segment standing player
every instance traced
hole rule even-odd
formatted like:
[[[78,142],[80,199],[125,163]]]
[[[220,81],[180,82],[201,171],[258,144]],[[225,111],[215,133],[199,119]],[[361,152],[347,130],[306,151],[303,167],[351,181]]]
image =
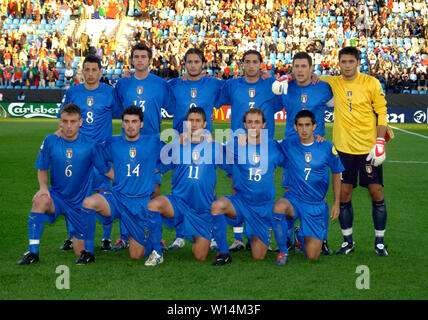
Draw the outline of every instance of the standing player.
[[[324,137],[325,133],[325,110],[327,105],[333,106],[333,93],[328,83],[322,81],[315,83],[312,82],[311,76],[313,72],[312,58],[307,52],[299,52],[294,55],[292,65],[294,80],[283,84],[286,86],[288,85],[286,92],[277,92],[274,90],[281,81],[281,79],[277,80],[273,86],[274,93],[280,95],[286,112],[287,118],[285,132],[285,138],[297,137],[297,133],[294,128],[294,120],[297,114],[301,110],[309,110],[314,113],[316,124],[314,134]],[[288,224],[288,242],[292,244],[295,219],[287,220]],[[282,186],[286,191],[290,187],[288,177],[290,170],[283,170]],[[328,247],[327,242],[328,228],[325,228],[326,232],[323,243],[322,249],[322,253],[328,255],[333,253]],[[325,215],[327,226],[329,219],[329,210],[327,204]]]
[[[144,113],[144,126],[142,130],[142,134],[149,135],[159,135],[162,116],[162,112],[161,108],[164,108],[167,113],[171,115],[175,113],[175,100],[173,92],[167,82],[163,79],[149,72],[149,67],[152,60],[152,50],[143,43],[137,43],[131,50],[131,63],[135,71],[130,77],[124,77],[119,80],[114,89],[119,104],[122,110],[132,105],[140,107]],[[120,226],[121,234],[120,239],[117,240],[113,249],[118,250],[128,247],[127,237],[127,233],[122,224]],[[156,186],[154,195],[159,194],[159,187],[161,183],[161,175],[157,174]]]
[[[202,75],[205,63],[205,58],[203,52],[197,48],[191,48],[185,53],[184,60],[187,73],[187,79],[175,78],[169,82],[173,90],[176,101],[176,107],[173,122],[173,127],[180,135],[184,131],[183,125],[189,108],[199,107],[203,109],[207,117],[207,125],[205,129],[212,133],[212,122],[213,108],[215,107],[219,92],[225,81],[212,77],[206,77]],[[172,250],[181,248],[185,245],[184,236],[181,231],[181,225],[176,225],[176,237],[168,249]],[[214,249],[216,246],[213,241],[211,248]]]
[[[297,236],[304,248],[307,258],[312,259],[318,259],[328,224],[325,220],[325,211],[328,207],[325,197],[329,187],[330,178],[329,167],[332,173],[334,200],[330,216],[332,221],[336,220],[340,213],[339,204],[341,183],[339,174],[344,170],[337,152],[333,144],[327,141],[319,142],[315,140],[314,134],[317,125],[315,116],[310,110],[300,110],[295,117],[294,129],[299,136],[285,139],[280,144],[285,157],[284,168],[289,169],[288,180],[290,188],[274,205],[274,213],[286,213],[300,219],[301,223]]]
[[[164,221],[170,227],[181,226],[183,235],[193,243],[192,251],[196,260],[206,260],[210,247],[212,221],[211,214],[211,205],[215,198],[216,173],[217,163],[224,169],[223,162],[223,149],[221,144],[207,141],[203,131],[207,125],[205,110],[200,107],[195,107],[188,110],[185,123],[190,127],[190,143],[180,145],[178,141],[173,142],[171,163],[158,166],[159,170],[163,173],[173,169],[172,188],[171,194],[159,196],[149,202],[148,208],[153,215],[165,217]],[[160,233],[156,238],[161,238]],[[161,161],[165,162],[162,156]]]
[[[80,254],[84,247],[83,228],[83,223],[81,219],[80,208],[85,197],[92,193],[89,171],[90,173],[93,165],[97,165],[99,172],[109,171],[99,154],[93,141],[79,133],[79,128],[82,124],[81,112],[79,107],[74,104],[67,104],[62,109],[60,115],[60,126],[62,130],[62,137],[53,134],[46,137],[41,147],[35,166],[38,170],[38,180],[40,188],[33,198],[33,203],[28,222],[29,238],[29,250],[18,264],[23,265],[31,264],[39,261],[39,247],[45,221],[53,223],[59,215],[64,215],[70,233],[74,241],[74,251],[76,255]],[[51,184],[50,189],[48,186],[49,176]],[[78,259],[75,263],[80,263]],[[93,223],[95,224],[95,217]]]
[[[274,117],[275,113],[282,109],[280,97],[275,95],[272,91],[272,85],[276,78],[271,78],[263,79],[261,76],[261,67],[263,59],[260,53],[255,50],[249,50],[244,53],[242,60],[242,68],[244,73],[244,77],[227,80],[221,90],[217,104],[217,108],[229,103],[231,106],[231,128],[233,132],[239,129],[244,129],[242,121],[244,114],[251,108],[258,108],[262,110],[266,118],[266,127],[269,138],[274,139],[275,124]],[[237,251],[244,248],[242,233],[243,229],[242,225],[234,228],[235,240],[230,249],[232,251]],[[251,243],[251,238],[248,242]]]
[[[82,208],[86,216],[92,216],[97,213],[106,218],[104,223],[110,223],[117,218],[121,220],[124,226],[129,233],[129,249],[130,257],[134,259],[141,259],[150,252],[152,246],[146,233],[154,233],[147,218],[147,205],[154,190],[156,165],[159,159],[160,149],[160,141],[157,135],[140,135],[143,127],[143,113],[140,107],[130,106],[122,112],[122,122],[123,134],[119,136],[114,136],[105,143],[102,149],[104,160],[113,163],[114,173],[113,186],[107,191],[95,194],[85,199]],[[163,261],[162,253],[153,251],[145,265],[155,265]],[[82,258],[86,263],[94,261],[93,248],[86,248]],[[94,226],[88,224],[85,239],[93,238]]]
[[[224,196],[212,204],[211,211],[213,218],[213,233],[219,248],[219,252],[213,265],[220,266],[231,262],[231,258],[227,244],[226,230],[228,221],[231,226],[245,222],[248,236],[252,238],[252,255],[254,259],[259,260],[264,259],[270,243],[270,231],[273,226],[280,251],[276,261],[277,265],[285,265],[288,259],[288,250],[286,244],[282,239],[286,239],[287,227],[284,214],[273,214],[273,207],[275,195],[274,175],[275,167],[283,161],[283,156],[279,145],[275,140],[268,138],[268,133],[263,130],[266,125],[266,119],[261,109],[252,108],[244,114],[243,119],[244,126],[247,131],[248,142],[245,146],[238,144],[237,139],[229,141],[227,147],[228,164],[233,160],[233,165],[232,169],[234,194],[230,196]]]
[[[95,142],[100,143],[112,136],[112,114],[116,112],[118,107],[115,98],[113,87],[100,82],[100,78],[102,74],[101,63],[100,58],[94,55],[89,55],[84,60],[82,66],[82,73],[85,80],[83,84],[70,87],[66,92],[63,103],[58,114],[59,116],[63,106],[73,103],[79,106],[82,112],[82,118],[83,122],[80,128],[80,133]],[[99,173],[95,167],[92,176],[92,190],[95,191],[107,190],[111,185],[111,181],[103,175]],[[102,238],[102,250],[111,250],[111,231],[112,225],[103,225],[104,232]],[[63,250],[71,249],[72,245],[71,238],[64,241]]]
[[[205,63],[205,58],[203,52],[197,48],[192,48],[187,50],[184,57],[184,61],[187,73],[186,74],[187,78],[184,80],[180,78],[174,78],[168,83],[171,85],[176,101],[176,106],[173,121],[173,128],[177,130],[179,133],[183,133],[183,122],[186,118],[187,112],[189,108],[200,107],[204,110],[207,117],[207,125],[206,130],[212,133],[212,119],[213,109],[216,105],[216,103],[220,89],[224,85],[224,81],[218,79],[214,77],[207,77],[202,75]]]
[[[328,82],[333,90],[334,98],[334,112],[333,141],[338,151],[345,170],[342,175],[340,214],[339,218],[344,242],[336,254],[348,254],[354,250],[353,231],[352,227],[354,215],[352,203],[352,194],[358,179],[360,186],[367,188],[372,201],[372,214],[375,232],[375,251],[378,256],[388,256],[384,241],[384,236],[386,227],[387,213],[383,191],[383,183],[382,164],[385,159],[385,137],[387,125],[387,110],[385,96],[379,81],[373,77],[359,72],[360,58],[360,51],[354,47],[345,47],[339,51],[339,64],[341,72],[341,76],[333,76],[321,77],[321,80]]]

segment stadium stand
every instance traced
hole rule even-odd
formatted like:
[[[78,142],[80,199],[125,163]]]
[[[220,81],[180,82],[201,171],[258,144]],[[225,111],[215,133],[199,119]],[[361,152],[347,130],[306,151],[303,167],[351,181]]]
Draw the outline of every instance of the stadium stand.
[[[314,57],[314,70],[319,74],[338,74],[338,50],[345,45],[358,46],[361,50],[361,72],[376,76],[381,82],[386,93],[427,94],[428,36],[428,12],[426,0],[408,0],[404,1],[372,0],[240,0],[236,1],[210,0],[141,0],[1,0],[0,73],[0,88],[64,88],[82,81],[80,66],[83,57],[89,53],[97,54],[102,58],[104,72],[109,79],[119,78],[126,69],[130,69],[128,50],[136,41],[145,41],[154,51],[152,72],[166,78],[179,76],[183,72],[182,57],[189,47],[198,46],[204,50],[207,62],[206,74],[224,79],[239,75],[239,61],[245,51],[253,48],[259,50],[265,59],[264,68],[276,76],[290,72],[292,55],[299,51],[308,51]],[[72,76],[65,77],[65,72],[71,64]]]

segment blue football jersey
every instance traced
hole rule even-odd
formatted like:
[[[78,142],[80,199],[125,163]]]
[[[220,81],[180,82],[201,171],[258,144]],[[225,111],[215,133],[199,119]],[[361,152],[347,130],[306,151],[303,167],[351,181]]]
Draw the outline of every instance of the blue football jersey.
[[[210,212],[212,203],[215,199],[216,171],[217,167],[224,169],[226,160],[223,145],[214,142],[188,143],[185,145],[179,144],[176,139],[172,144],[165,146],[170,148],[168,159],[161,155],[161,163],[157,167],[162,174],[172,169],[172,189],[171,194],[185,200],[194,209],[199,213]]]
[[[101,82],[96,90],[89,90],[85,88],[84,84],[81,84],[71,87],[66,91],[63,102],[58,113],[58,117],[60,117],[60,112],[65,104],[73,103],[79,106],[81,110],[83,122],[79,132],[97,142],[101,142],[112,136],[112,117],[113,113],[117,113],[119,106],[115,98],[114,89],[113,87],[102,83]]]
[[[280,145],[285,157],[285,166],[289,169],[288,180],[289,192],[297,198],[309,203],[318,203],[323,201],[328,190],[330,181],[329,167],[333,174],[341,173],[344,169],[334,145],[330,141],[318,142],[314,141],[310,146],[303,145],[298,137],[294,137],[280,141]]]
[[[174,78],[169,82],[173,90],[176,101],[176,107],[173,122],[173,128],[177,130],[179,133],[183,132],[183,121],[184,121],[189,108],[196,107],[200,107],[205,110],[207,121],[207,125],[206,129],[212,133],[212,123],[211,118],[217,99],[220,89],[223,85],[223,81],[216,78],[203,76],[200,80],[194,81],[188,80],[184,81],[179,78]]]
[[[226,148],[227,163],[233,163],[232,171],[233,187],[238,194],[251,204],[260,205],[266,204],[274,200],[275,196],[274,173],[276,167],[284,161],[282,152],[278,142],[272,139],[266,139],[266,142],[256,145],[249,143],[243,146],[238,143],[237,138],[227,143]]]
[[[102,149],[102,153],[105,161],[113,163],[114,172],[114,176],[112,189],[128,197],[138,197],[149,196],[154,192],[155,182],[155,173],[156,167],[159,157],[161,144],[158,136],[154,135],[141,135],[137,141],[128,141],[123,134],[119,136],[114,136],[101,145]]]
[[[162,107],[171,117],[175,112],[175,98],[170,86],[165,80],[153,74],[149,73],[147,77],[143,79],[136,79],[134,74],[129,78],[120,78],[115,87],[116,96],[122,110],[123,110],[132,105],[136,105],[142,109],[144,113],[144,125],[141,132],[144,134],[158,135],[160,132],[160,125],[162,117]]]
[[[81,205],[84,199],[92,193],[89,173],[94,165],[102,173],[106,173],[110,170],[104,163],[97,145],[92,140],[80,134],[74,141],[68,141],[55,135],[50,135],[45,138],[40,148],[40,151],[35,164],[35,168],[42,170],[49,170],[51,188],[59,194],[64,199],[77,206]]]
[[[231,130],[243,129],[243,117],[246,111],[252,108],[259,108],[264,112],[266,119],[266,129],[268,129],[270,139],[274,137],[275,124],[274,117],[275,113],[283,109],[282,108],[281,97],[273,94],[272,89],[272,83],[277,79],[273,78],[269,78],[265,80],[261,78],[255,83],[249,83],[245,80],[245,77],[239,78],[226,81],[220,92],[216,107],[219,108],[223,105],[230,103],[231,107]]]
[[[309,110],[314,113],[317,126],[314,133],[324,137],[325,133],[325,115],[326,103],[334,97],[330,86],[328,83],[321,81],[315,85],[311,83],[306,86],[299,86],[294,79],[293,81],[289,82],[288,87],[287,95],[281,95],[283,105],[286,112],[286,120],[285,137],[297,136],[297,133],[294,129],[294,124],[295,118],[298,112],[304,109]]]

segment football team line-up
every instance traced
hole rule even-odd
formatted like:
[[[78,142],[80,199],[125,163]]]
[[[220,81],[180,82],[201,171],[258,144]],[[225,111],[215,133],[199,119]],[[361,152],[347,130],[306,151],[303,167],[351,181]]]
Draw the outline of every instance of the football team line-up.
[[[102,250],[118,250],[128,248],[131,259],[147,258],[145,266],[155,266],[164,262],[164,251],[182,248],[186,239],[192,243],[192,252],[195,260],[206,260],[210,250],[219,250],[213,265],[220,266],[233,262],[230,252],[248,248],[256,260],[264,259],[274,234],[278,246],[275,264],[282,267],[287,264],[290,250],[302,250],[308,259],[317,259],[322,254],[333,254],[327,244],[328,224],[338,218],[344,241],[335,253],[345,255],[354,251],[352,193],[357,184],[367,189],[371,199],[374,228],[374,251],[379,256],[388,256],[384,240],[387,216],[383,192],[382,163],[385,159],[385,143],[392,135],[386,123],[386,101],[379,80],[359,72],[360,52],[356,47],[345,47],[339,51],[340,76],[317,77],[313,72],[311,56],[303,51],[294,55],[292,64],[293,75],[276,79],[261,73],[262,55],[253,49],[244,53],[241,64],[244,76],[226,81],[203,76],[204,54],[197,48],[190,49],[185,53],[186,76],[168,82],[148,72],[153,51],[140,42],[131,49],[131,57],[134,73],[119,80],[114,88],[99,82],[102,71],[99,57],[89,55],[83,62],[84,83],[68,88],[58,114],[59,122],[58,130],[44,139],[35,165],[40,188],[34,196],[28,222],[29,250],[17,264],[26,265],[39,262],[39,248],[45,222],[53,223],[60,214],[65,216],[68,236],[61,250],[74,249],[77,264],[87,264],[95,261],[94,242],[96,219],[103,225]],[[211,137],[213,109],[226,104],[231,104],[231,133],[227,143],[217,142]],[[173,116],[173,128],[177,135],[166,145],[160,138],[161,107]],[[216,177],[218,166],[230,179],[233,194],[216,199],[215,193]],[[287,116],[284,140],[274,141],[274,114],[284,108]],[[325,140],[324,114],[326,106],[334,106],[333,142]],[[274,172],[277,166],[283,167],[282,184],[284,195],[275,202]],[[171,194],[159,195],[163,174],[172,170]],[[162,238],[163,224],[176,230],[175,240],[168,248]],[[120,238],[111,246],[111,229],[114,219],[119,219]],[[122,135],[112,136],[112,118],[121,118]],[[334,199],[329,208],[326,197],[330,183],[331,172]],[[233,226],[234,242],[228,246],[227,224]],[[298,218],[300,227],[293,226]],[[244,245],[244,233],[249,241]]]

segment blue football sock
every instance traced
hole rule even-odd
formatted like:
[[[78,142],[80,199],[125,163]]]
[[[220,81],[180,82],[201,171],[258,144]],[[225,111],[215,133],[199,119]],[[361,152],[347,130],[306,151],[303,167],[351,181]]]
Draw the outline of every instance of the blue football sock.
[[[28,232],[29,246],[29,250],[30,252],[35,254],[39,254],[39,250],[40,240],[44,227],[44,223],[46,219],[47,218],[45,213],[42,213],[30,212],[28,222]]]
[[[96,211],[94,210],[82,207],[81,210],[81,217],[83,225],[83,232],[84,244],[85,250],[91,253],[92,254],[94,254],[94,240],[96,224]]]
[[[227,225],[226,218],[224,214],[221,214],[217,215],[212,215],[213,219],[213,229],[212,231],[215,239],[217,243],[219,249],[219,253],[225,254],[229,254],[229,251],[227,241]]]
[[[300,243],[302,247],[302,249],[305,253],[305,240],[303,235],[301,231],[301,228],[298,228],[296,231],[296,237],[297,239]],[[305,254],[306,256],[306,253]]]
[[[180,222],[179,224],[175,226],[176,234],[176,238],[183,238],[184,240],[184,222]]]
[[[374,224],[375,232],[375,245],[384,243],[384,235],[386,227],[387,213],[385,202],[386,201],[382,200],[378,202],[373,201],[372,204],[372,216]]]
[[[149,236],[152,247],[159,255],[162,255],[161,243],[162,237],[162,221],[161,217],[160,212],[156,211],[147,210],[147,215],[149,224]]]
[[[128,231],[127,230],[123,222],[119,219],[120,238],[121,239],[125,241],[129,241]]]
[[[353,243],[353,239],[352,235],[353,231],[352,229],[353,223],[353,216],[354,218],[352,203],[350,200],[349,202],[343,203],[340,204],[340,211],[339,220],[343,237],[344,237],[344,241],[352,245]]]
[[[329,207],[327,203],[325,205],[324,222],[323,220],[324,225],[324,229],[323,240],[327,240],[328,236],[328,230],[330,218]]]
[[[241,224],[241,225],[233,227],[234,235],[235,240],[238,240],[242,242],[244,241],[243,236],[243,224]]]
[[[277,213],[273,213],[272,221],[272,225],[275,236],[275,238],[279,248],[279,252],[288,254],[287,241],[287,231],[288,229],[287,222],[285,214]]]
[[[103,224],[103,234],[102,239],[111,239],[111,234],[113,223],[108,223],[110,224]]]
[[[296,219],[288,219],[286,220],[287,224],[287,238],[290,243],[293,243],[293,237],[294,227]]]

